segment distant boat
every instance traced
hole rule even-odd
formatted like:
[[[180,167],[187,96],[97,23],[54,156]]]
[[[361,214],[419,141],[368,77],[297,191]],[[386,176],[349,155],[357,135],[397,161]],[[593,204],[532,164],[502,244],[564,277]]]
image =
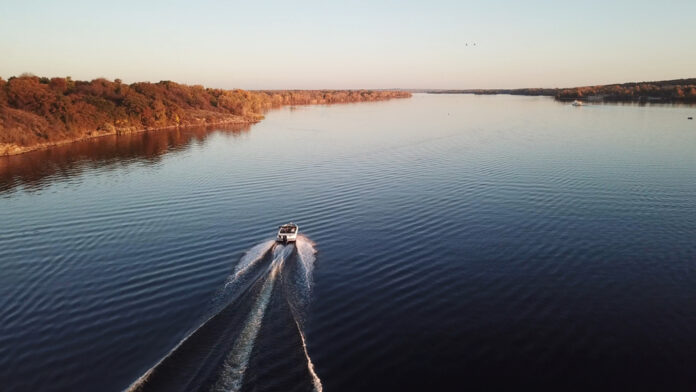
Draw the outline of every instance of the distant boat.
[[[291,242],[295,242],[299,231],[299,226],[291,222],[279,227],[279,231],[278,232],[276,241],[284,243]]]
[[[574,100],[571,105],[574,106],[583,106],[583,103],[582,102],[578,100]]]
[[[693,120],[693,117],[688,117],[688,120]]]

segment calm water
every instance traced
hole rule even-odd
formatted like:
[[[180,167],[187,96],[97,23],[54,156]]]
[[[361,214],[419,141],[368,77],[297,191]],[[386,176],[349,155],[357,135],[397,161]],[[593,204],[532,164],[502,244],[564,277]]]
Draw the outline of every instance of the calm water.
[[[270,112],[262,123],[244,129],[167,131],[101,139],[0,160],[0,389],[12,391],[123,390],[148,372],[134,390],[208,389],[357,391],[366,390],[470,389],[535,386],[543,388],[695,390],[696,379],[696,122],[685,120],[696,112],[694,107],[601,105],[576,108],[545,98],[501,96],[415,95],[412,99],[375,103],[289,108]],[[295,220],[306,236],[294,247],[268,244],[278,224]]]

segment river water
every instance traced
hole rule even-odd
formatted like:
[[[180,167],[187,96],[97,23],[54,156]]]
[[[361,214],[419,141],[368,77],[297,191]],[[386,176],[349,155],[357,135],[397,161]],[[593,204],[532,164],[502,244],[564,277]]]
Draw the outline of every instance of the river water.
[[[240,128],[161,131],[92,140],[0,160],[0,389],[11,391],[221,390],[340,391],[375,390],[444,390],[521,388],[694,390],[696,382],[696,122],[687,120],[696,110],[687,106],[590,105],[578,108],[543,97],[415,94],[411,99],[328,106],[302,106],[271,111],[260,124]],[[272,244],[278,224],[296,221],[303,235],[296,244]]]

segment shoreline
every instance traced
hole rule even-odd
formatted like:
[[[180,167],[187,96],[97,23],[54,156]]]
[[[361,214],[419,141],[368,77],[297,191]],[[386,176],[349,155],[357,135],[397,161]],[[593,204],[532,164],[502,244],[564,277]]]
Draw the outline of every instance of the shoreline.
[[[625,83],[561,88],[525,88],[503,89],[437,89],[423,90],[429,94],[463,94],[486,95],[497,95],[501,94],[527,96],[550,96],[559,101],[564,102],[577,100],[593,102],[641,103],[696,104],[696,78],[679,79],[656,81],[632,82]]]
[[[561,98],[554,95],[546,94],[526,94],[514,92],[485,92],[485,93],[466,91],[428,91],[423,94],[444,95],[466,95],[487,96],[502,95],[532,97],[546,97],[562,103],[569,103],[576,100],[589,103],[610,104],[627,104],[650,105],[650,104],[671,105],[696,106],[696,100],[673,99],[650,97],[645,97],[628,99],[618,98],[602,98],[588,97],[566,98]]]
[[[108,131],[101,131],[95,130],[86,135],[57,141],[38,144],[31,146],[21,147],[14,144],[0,144],[0,157],[6,157],[19,155],[35,151],[48,149],[56,147],[106,136],[115,136],[165,130],[182,129],[197,127],[210,127],[224,125],[233,125],[255,124],[263,120],[263,118],[253,119],[236,118],[232,119],[200,124],[191,123],[191,124],[164,126],[162,127],[138,128],[130,130],[124,129],[116,129]]]
[[[89,81],[80,81],[58,77],[51,78],[24,75],[6,80],[0,79],[0,156],[16,155],[102,136],[180,128],[191,126],[239,125],[256,123],[262,120],[266,111],[286,106],[334,104],[381,101],[397,98],[409,98],[411,94],[403,91],[369,90],[290,90],[268,91],[222,90],[195,85],[191,86],[169,81],[161,81],[157,83],[143,82],[124,84],[118,79],[111,81],[102,78]]]

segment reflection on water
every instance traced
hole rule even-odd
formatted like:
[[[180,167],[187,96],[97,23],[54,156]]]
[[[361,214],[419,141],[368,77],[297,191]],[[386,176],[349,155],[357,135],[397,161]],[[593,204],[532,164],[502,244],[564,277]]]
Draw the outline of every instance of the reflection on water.
[[[8,192],[20,187],[26,190],[37,190],[59,178],[65,178],[76,175],[87,169],[111,166],[121,166],[137,163],[153,164],[158,162],[164,154],[187,150],[194,144],[202,144],[211,134],[219,132],[235,137],[249,131],[251,124],[231,124],[212,127],[195,127],[134,133],[122,135],[110,135],[13,156],[0,157],[0,193]]]
[[[412,99],[350,105],[312,106],[272,111],[249,132],[170,131],[102,139],[4,159],[0,200],[0,389],[4,391],[122,391],[146,373],[167,391],[172,382],[184,390],[210,390],[218,380],[234,381],[244,391],[367,391],[494,390],[693,390],[696,385],[696,273],[696,123],[692,106],[589,105],[578,108],[543,97],[444,95],[416,94]],[[272,244],[278,225],[293,220],[317,246],[316,260],[306,265],[301,241],[274,276]]]

